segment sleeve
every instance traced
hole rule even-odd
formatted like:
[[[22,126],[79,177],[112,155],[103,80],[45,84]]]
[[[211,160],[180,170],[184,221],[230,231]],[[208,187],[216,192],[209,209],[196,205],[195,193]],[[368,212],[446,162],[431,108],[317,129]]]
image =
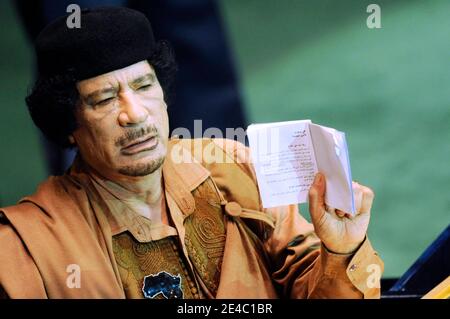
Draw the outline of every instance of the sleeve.
[[[47,298],[45,288],[38,269],[33,259],[18,234],[0,210],[0,299],[9,298]]]
[[[271,262],[272,279],[281,286],[285,296],[293,298],[380,298],[380,283],[381,275],[384,269],[384,265],[378,254],[372,247],[367,237],[355,253],[346,255],[336,254],[328,251],[314,232],[314,226],[302,217],[296,204],[262,210],[273,219],[275,227],[267,236],[263,236],[264,246]],[[240,167],[257,185],[255,172],[251,163],[249,149],[242,144],[231,140],[219,140],[215,142],[231,155]]]

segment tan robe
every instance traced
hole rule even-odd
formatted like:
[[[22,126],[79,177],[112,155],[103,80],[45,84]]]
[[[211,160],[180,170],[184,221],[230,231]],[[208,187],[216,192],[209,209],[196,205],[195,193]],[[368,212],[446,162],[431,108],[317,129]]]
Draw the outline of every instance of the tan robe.
[[[170,217],[173,221],[188,263],[192,267],[185,245],[184,220],[196,210],[192,192],[203,182],[211,176],[217,191],[210,205],[221,205],[226,215],[226,238],[216,298],[275,298],[280,297],[303,298],[377,298],[380,294],[378,273],[383,272],[383,263],[371,246],[367,238],[355,254],[349,255],[339,255],[328,252],[315,235],[312,226],[299,213],[296,205],[266,209],[262,208],[253,168],[248,162],[248,149],[242,145],[230,140],[172,140],[163,168],[163,180]],[[34,195],[23,198],[18,205],[2,208],[3,215],[0,225],[0,287],[10,298],[125,298],[124,292],[112,245],[112,220],[108,213],[110,209],[102,195],[92,187],[92,178],[75,165],[69,174],[59,177],[51,177],[41,184]],[[80,287],[75,289],[67,282],[71,273],[67,266],[76,264],[81,271]],[[175,145],[182,146],[184,157],[190,157],[190,162],[177,163],[173,158]],[[223,156],[228,163],[222,164],[210,160],[213,155]],[[208,152],[202,153],[192,147],[198,142]],[[108,203],[116,206],[119,212],[123,203],[119,200]]]

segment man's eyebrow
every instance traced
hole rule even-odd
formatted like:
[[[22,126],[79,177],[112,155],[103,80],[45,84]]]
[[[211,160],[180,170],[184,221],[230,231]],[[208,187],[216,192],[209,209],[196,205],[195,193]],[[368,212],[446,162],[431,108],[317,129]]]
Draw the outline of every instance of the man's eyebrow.
[[[135,86],[140,84],[144,82],[149,80],[153,82],[155,78],[155,75],[152,73],[147,73],[147,74],[137,77],[130,81],[130,86]]]
[[[107,87],[109,88],[100,89],[88,94],[85,98],[85,100],[87,104],[91,105],[95,104],[96,101],[94,100],[100,95],[110,93],[116,93],[118,92],[118,88],[116,87]]]

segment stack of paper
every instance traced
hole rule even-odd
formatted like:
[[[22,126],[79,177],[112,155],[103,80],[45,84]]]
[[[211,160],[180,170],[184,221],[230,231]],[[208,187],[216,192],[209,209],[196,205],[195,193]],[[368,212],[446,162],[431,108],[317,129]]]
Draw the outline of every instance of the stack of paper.
[[[322,172],[326,178],[326,189],[325,202],[328,206],[355,215],[355,208],[352,187],[352,181],[348,150],[345,134],[334,129],[312,123],[310,120],[281,122],[264,124],[253,124],[248,127],[247,131],[253,163],[255,168],[262,201],[265,208],[307,202],[309,189],[317,172]]]

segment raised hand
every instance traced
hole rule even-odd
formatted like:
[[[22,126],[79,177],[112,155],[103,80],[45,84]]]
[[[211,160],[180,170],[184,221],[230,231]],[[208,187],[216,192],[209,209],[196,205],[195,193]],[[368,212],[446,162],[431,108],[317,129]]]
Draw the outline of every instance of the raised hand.
[[[349,254],[355,252],[364,240],[366,235],[370,218],[370,212],[374,196],[373,191],[369,188],[354,182],[352,183],[357,214],[353,217],[347,213],[327,206],[324,201],[326,189],[325,176],[319,172],[315,178],[309,192],[309,208],[312,221],[317,235],[328,250],[334,253],[343,254]]]

